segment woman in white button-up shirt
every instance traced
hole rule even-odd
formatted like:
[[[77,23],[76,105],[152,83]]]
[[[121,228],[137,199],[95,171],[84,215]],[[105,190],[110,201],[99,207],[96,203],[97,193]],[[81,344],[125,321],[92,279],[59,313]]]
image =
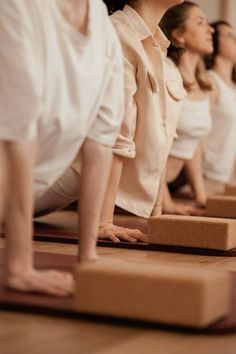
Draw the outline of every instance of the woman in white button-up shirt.
[[[124,121],[117,141],[114,148],[113,165],[103,210],[100,232],[116,242],[121,238],[132,241],[140,239],[142,235],[136,230],[129,230],[113,225],[113,213],[115,204],[124,209],[134,214],[145,217],[160,214],[162,201],[161,192],[162,177],[164,172],[167,156],[174,137],[182,99],[185,95],[180,75],[174,64],[165,57],[169,43],[158,26],[159,21],[167,9],[182,2],[181,0],[115,1],[106,1],[112,16],[112,20],[120,39],[123,49],[125,68],[125,97],[126,107]]]

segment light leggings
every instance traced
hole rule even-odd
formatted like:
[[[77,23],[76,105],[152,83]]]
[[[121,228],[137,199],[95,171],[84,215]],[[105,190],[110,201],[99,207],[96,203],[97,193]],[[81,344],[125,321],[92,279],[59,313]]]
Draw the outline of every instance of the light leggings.
[[[80,175],[74,171],[70,166],[60,178],[56,181],[54,185],[47,190],[42,196],[35,201],[34,216],[36,217],[44,215],[54,211],[59,210],[65,207],[78,199],[78,189],[79,185]]]

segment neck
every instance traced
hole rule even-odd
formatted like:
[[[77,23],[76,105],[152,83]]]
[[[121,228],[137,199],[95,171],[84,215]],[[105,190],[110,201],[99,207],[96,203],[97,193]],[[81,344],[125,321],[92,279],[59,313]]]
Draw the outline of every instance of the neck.
[[[217,72],[222,79],[230,84],[232,84],[232,72],[234,65],[232,62],[226,59],[221,57],[217,57],[214,65],[213,70]]]
[[[200,59],[198,54],[189,52],[186,51],[182,56],[180,62],[179,69],[183,77],[186,81],[187,82],[191,83],[192,82],[194,83],[196,80],[196,71],[199,60]]]
[[[139,1],[141,2],[137,2],[137,4],[134,3],[133,7],[142,18],[150,30],[152,34],[154,34],[160,21],[167,9],[162,6],[159,5],[154,2],[151,2],[147,7],[147,5],[145,1]]]
[[[88,0],[59,0],[60,7],[62,12],[65,17],[71,24],[74,27],[79,31],[84,34],[88,33],[87,32],[88,16]]]

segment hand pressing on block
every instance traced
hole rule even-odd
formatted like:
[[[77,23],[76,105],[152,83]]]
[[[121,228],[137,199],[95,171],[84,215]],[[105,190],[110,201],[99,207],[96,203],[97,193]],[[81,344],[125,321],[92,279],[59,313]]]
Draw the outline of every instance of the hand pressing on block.
[[[96,262],[77,266],[75,270],[76,293],[74,300],[74,306],[76,310],[81,312],[104,316],[108,316],[159,323],[189,327],[202,328],[208,326],[228,313],[230,302],[230,286],[228,273],[171,266],[165,266],[143,263],[112,260],[107,261],[103,260]]]
[[[207,199],[206,216],[222,218],[227,218],[236,219],[236,196],[230,196],[226,195],[228,196],[212,196]]]
[[[189,216],[178,216],[164,215],[157,218],[153,217],[148,219],[148,230],[149,240],[151,244],[156,244],[173,246],[202,248],[220,250],[229,250],[236,247],[236,221],[232,220]]]
[[[99,231],[98,238],[111,240],[111,241],[115,243],[119,243],[121,241],[125,241],[133,243],[140,242],[148,242],[148,237],[144,234],[138,229],[132,229],[124,227],[123,227],[113,224],[113,220],[109,222],[101,222],[99,227]]]

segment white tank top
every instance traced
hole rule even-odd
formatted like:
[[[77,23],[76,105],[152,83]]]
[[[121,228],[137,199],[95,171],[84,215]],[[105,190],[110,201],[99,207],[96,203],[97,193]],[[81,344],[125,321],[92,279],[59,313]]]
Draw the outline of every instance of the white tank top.
[[[188,160],[192,159],[195,153],[199,143],[202,138],[209,134],[212,126],[212,120],[210,110],[210,100],[208,94],[204,99],[195,101],[194,100],[184,99],[182,109],[179,118],[177,128],[177,133],[178,137],[174,142],[170,151],[170,155],[178,158]]]
[[[204,154],[203,167],[204,175],[208,178],[224,183],[228,183],[230,180],[234,164],[236,152],[236,90],[225,83],[218,74],[210,70],[209,72],[218,87],[219,95],[219,99],[213,119],[213,127],[208,139]]]

